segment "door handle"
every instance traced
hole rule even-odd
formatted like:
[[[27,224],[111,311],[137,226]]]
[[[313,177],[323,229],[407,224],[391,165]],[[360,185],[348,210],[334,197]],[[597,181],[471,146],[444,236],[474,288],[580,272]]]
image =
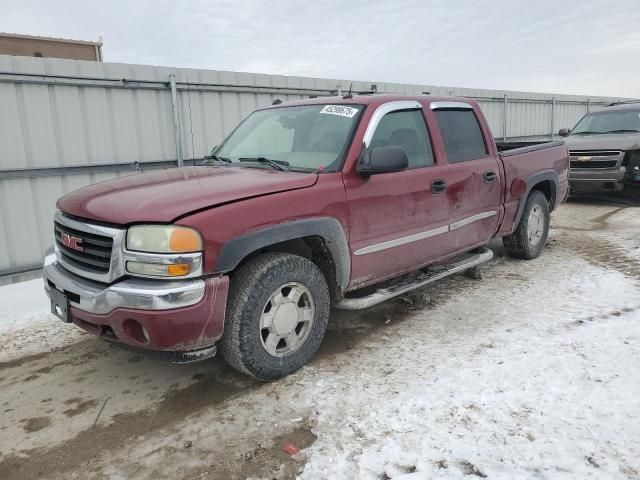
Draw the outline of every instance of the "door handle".
[[[496,181],[497,180],[497,176],[495,172],[491,171],[490,171],[483,173],[484,182],[487,183],[491,183]]]
[[[445,191],[447,187],[447,185],[445,181],[441,179],[436,179],[431,182],[431,192],[434,193],[440,193]]]

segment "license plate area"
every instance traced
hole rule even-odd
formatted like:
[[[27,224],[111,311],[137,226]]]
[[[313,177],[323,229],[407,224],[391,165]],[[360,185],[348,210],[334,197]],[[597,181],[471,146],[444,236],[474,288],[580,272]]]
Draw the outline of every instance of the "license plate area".
[[[51,312],[56,316],[62,320],[67,323],[71,323],[71,320],[69,304],[69,300],[66,295],[55,288],[51,287],[50,292]]]

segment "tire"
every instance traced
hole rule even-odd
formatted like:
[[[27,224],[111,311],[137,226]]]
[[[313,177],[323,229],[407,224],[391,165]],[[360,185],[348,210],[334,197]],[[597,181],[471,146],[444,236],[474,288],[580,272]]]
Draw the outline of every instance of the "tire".
[[[231,277],[224,332],[220,342],[220,350],[223,357],[230,365],[239,371],[261,381],[276,380],[297,370],[310,361],[318,349],[325,334],[330,312],[329,288],[321,271],[313,262],[297,255],[282,253],[267,253],[249,261],[238,269]]]
[[[511,257],[521,259],[533,259],[538,257],[541,253],[548,238],[550,218],[550,213],[548,201],[542,192],[535,190],[530,193],[526,202],[524,210],[516,229],[512,234],[503,238],[503,243],[507,252]]]

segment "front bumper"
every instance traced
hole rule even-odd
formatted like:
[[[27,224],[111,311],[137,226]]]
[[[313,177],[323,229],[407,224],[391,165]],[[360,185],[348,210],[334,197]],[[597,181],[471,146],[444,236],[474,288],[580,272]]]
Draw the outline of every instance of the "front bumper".
[[[107,285],[82,278],[68,271],[58,263],[54,252],[50,251],[46,255],[43,268],[45,290],[49,296],[52,288],[64,292],[69,300],[70,320],[90,333],[112,341],[120,342],[138,348],[169,352],[207,351],[208,355],[215,354],[214,342],[222,335],[229,281],[227,276],[179,281],[165,281],[129,278]],[[195,353],[184,358],[201,359]]]
[[[600,181],[623,182],[626,172],[626,168],[622,166],[620,167],[605,169],[600,168],[594,169],[570,169],[569,174],[569,181],[593,181],[595,182]]]
[[[569,174],[569,181],[573,190],[619,190],[623,188],[623,183],[626,173],[626,168],[623,166],[609,169],[570,169]]]

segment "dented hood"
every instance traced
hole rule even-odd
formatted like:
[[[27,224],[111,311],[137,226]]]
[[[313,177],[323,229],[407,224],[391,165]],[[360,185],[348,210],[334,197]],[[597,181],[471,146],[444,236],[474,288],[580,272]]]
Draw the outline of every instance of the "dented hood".
[[[286,172],[256,168],[221,166],[200,166],[159,170],[142,174],[122,177],[81,188],[60,198],[57,203],[58,209],[68,214],[86,219],[113,224],[124,225],[141,222],[169,223],[177,218],[192,212],[247,198],[313,186],[317,180],[317,174]]]

